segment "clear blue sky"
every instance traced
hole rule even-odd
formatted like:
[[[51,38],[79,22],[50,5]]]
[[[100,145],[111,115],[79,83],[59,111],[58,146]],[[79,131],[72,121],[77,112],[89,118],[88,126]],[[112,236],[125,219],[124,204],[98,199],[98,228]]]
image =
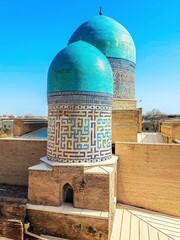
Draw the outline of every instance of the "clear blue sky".
[[[99,6],[102,5],[104,14],[115,19],[128,29],[135,41],[137,52],[136,83],[136,98],[138,102],[138,106],[143,108],[145,112],[154,108],[158,108],[162,111],[168,113],[180,113],[180,0],[149,0],[145,1],[139,0],[92,0],[90,1],[80,0],[0,0],[0,115],[7,114],[23,115],[29,113],[36,115],[47,115],[46,82],[48,68],[50,63],[53,58],[61,49],[65,47],[72,33],[81,23],[98,14]],[[142,99],[142,103],[138,101]]]

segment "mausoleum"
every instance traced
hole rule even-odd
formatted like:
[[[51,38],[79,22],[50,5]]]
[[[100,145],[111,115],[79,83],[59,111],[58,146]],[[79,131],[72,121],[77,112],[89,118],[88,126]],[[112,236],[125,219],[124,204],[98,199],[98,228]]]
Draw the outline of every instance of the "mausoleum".
[[[95,237],[105,239],[110,237],[116,205],[116,167],[117,157],[112,156],[112,142],[111,142],[113,82],[113,75],[111,66],[107,58],[102,52],[92,45],[86,42],[80,40],[69,45],[58,53],[53,60],[49,68],[48,77],[48,132],[47,153],[46,157],[41,158],[41,163],[29,168],[28,212],[28,216],[35,232],[41,233],[40,225],[47,225],[45,234],[54,235],[54,229],[50,226],[63,218],[63,224],[78,230],[76,234],[72,231],[68,231],[64,226],[64,231],[59,229],[59,235],[73,239],[74,235],[79,239],[92,239]],[[79,214],[84,211],[88,211],[93,210],[102,212],[97,219],[91,223],[91,228],[96,229],[93,235],[89,232],[89,222],[93,219],[87,214]],[[56,207],[57,211],[53,220],[42,223],[42,220],[47,217],[48,206]],[[71,210],[67,216],[66,216],[58,210],[68,203]],[[78,217],[74,215],[74,211],[79,211]],[[39,213],[45,217],[38,219]],[[80,218],[83,223],[79,223],[78,218]],[[32,208],[36,205],[36,211]],[[42,206],[46,206],[42,212]]]

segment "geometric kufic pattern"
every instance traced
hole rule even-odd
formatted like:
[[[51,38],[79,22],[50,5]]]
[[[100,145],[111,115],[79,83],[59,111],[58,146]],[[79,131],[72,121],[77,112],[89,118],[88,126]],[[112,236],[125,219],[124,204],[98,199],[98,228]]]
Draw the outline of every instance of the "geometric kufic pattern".
[[[135,65],[132,63],[128,61],[120,59],[109,58],[113,71],[114,87],[113,98],[126,99],[135,99],[135,76],[134,71]]]
[[[97,127],[96,125],[97,129],[96,131],[97,137],[97,148],[100,149],[105,149],[111,147],[111,119],[109,118],[97,118]]]
[[[55,142],[55,126],[56,118],[54,117],[49,117],[48,120],[48,141],[49,147],[52,147],[53,149]]]
[[[111,143],[111,112],[112,110],[110,106],[101,106],[79,105],[69,105],[65,106],[60,104],[50,104],[48,112],[49,123],[48,128],[48,139],[47,156],[49,160],[54,160],[62,162],[77,162],[75,163],[84,162],[98,162],[103,161],[108,159],[112,156]]]
[[[60,136],[61,142],[60,140],[61,149],[74,150],[89,150],[90,148],[90,136],[91,138],[90,131],[90,118],[82,118],[70,117],[61,117],[60,126]]]

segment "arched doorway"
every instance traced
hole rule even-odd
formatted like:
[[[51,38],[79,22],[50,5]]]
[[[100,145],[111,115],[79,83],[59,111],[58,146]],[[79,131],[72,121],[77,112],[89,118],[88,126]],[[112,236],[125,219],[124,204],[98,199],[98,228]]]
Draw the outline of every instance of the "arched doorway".
[[[66,183],[63,188],[63,202],[72,203],[73,203],[74,198],[74,194],[72,186],[70,184]]]

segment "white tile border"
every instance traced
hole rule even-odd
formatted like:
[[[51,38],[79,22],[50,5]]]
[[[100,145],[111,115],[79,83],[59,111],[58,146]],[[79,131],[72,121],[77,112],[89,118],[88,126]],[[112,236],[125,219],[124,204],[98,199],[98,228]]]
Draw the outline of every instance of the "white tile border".
[[[53,206],[38,205],[32,204],[27,203],[26,205],[27,209],[32,210],[42,211],[49,212],[59,213],[62,214],[75,215],[87,217],[96,218],[104,219],[108,219],[109,215],[109,213],[107,212],[95,210],[85,209],[74,208],[71,204],[65,204],[59,207]]]

